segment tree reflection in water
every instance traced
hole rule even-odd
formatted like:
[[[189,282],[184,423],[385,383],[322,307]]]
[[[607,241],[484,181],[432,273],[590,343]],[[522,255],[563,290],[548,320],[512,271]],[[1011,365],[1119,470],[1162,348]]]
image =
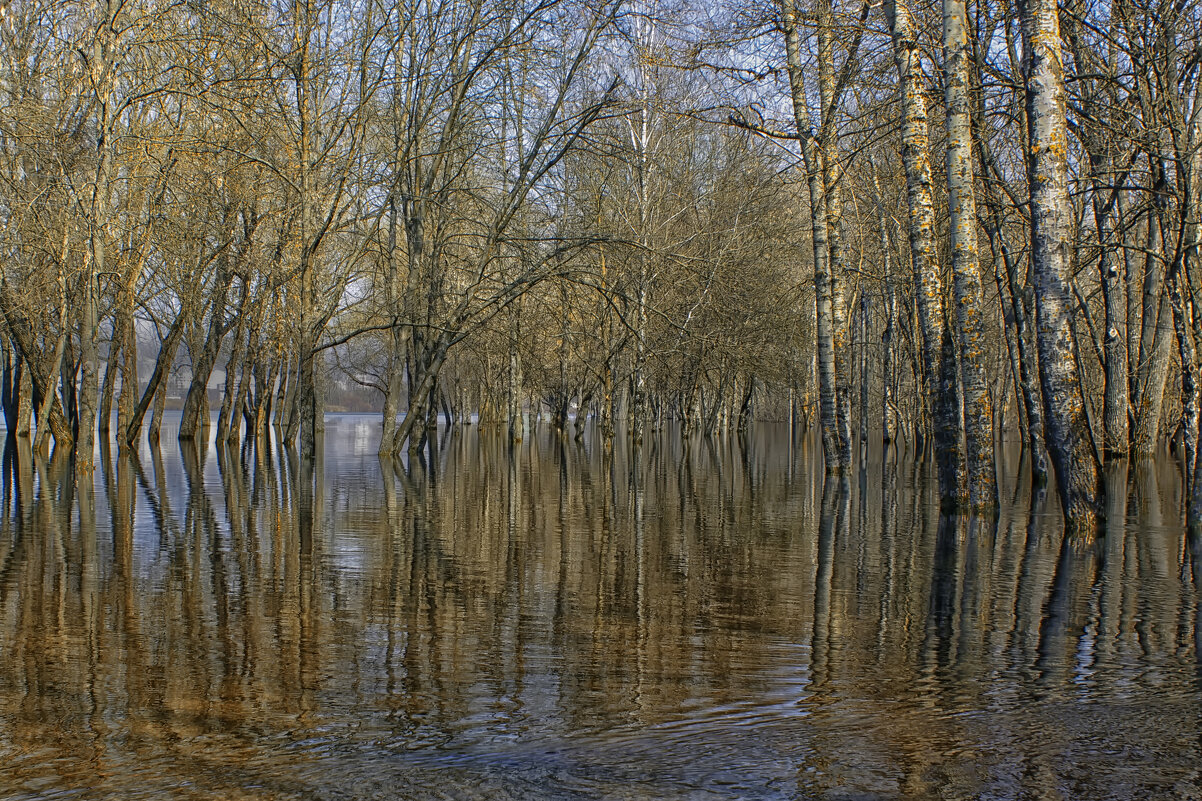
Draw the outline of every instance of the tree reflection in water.
[[[745,437],[687,438],[663,432],[634,452],[624,442],[572,441],[540,428],[520,443],[470,428],[434,439],[418,459],[381,461],[356,427],[375,422],[332,418],[321,458],[311,464],[269,442],[228,449],[102,453],[94,484],[76,487],[67,461],[39,458],[20,440],[5,450],[0,550],[0,795],[20,798],[74,791],[93,797],[759,797],[1127,797],[1188,795],[1198,782],[1202,648],[1198,627],[1201,544],[1181,532],[1179,482],[1171,463],[1116,464],[1109,469],[1107,528],[1092,540],[1064,536],[1054,494],[1011,481],[998,518],[939,518],[930,467],[895,449],[870,455],[852,476],[824,478],[817,444],[765,426]]]

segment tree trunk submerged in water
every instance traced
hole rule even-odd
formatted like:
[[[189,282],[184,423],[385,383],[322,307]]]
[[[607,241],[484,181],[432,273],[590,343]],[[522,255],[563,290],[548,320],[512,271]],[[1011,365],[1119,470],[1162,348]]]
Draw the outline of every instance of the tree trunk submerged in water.
[[[959,405],[955,374],[955,353],[947,327],[942,285],[934,238],[935,232],[927,114],[916,35],[909,9],[904,0],[886,0],[886,12],[894,43],[894,55],[899,76],[903,114],[903,159],[906,176],[910,250],[914,276],[916,304],[922,337],[922,366],[925,377],[926,405],[932,416],[935,451],[942,505],[946,508],[958,506],[962,501],[963,474],[959,443]]]
[[[208,425],[208,409],[207,386],[221,348],[228,326],[226,319],[227,296],[233,275],[227,272],[222,278],[222,286],[215,288],[209,311],[209,324],[205,340],[198,354],[193,354],[192,378],[183,404],[178,439],[182,441],[194,440]]]
[[[975,178],[972,163],[972,136],[968,79],[969,49],[967,33],[967,12],[964,0],[943,0],[946,81],[947,170],[956,317],[964,402],[964,420],[969,504],[974,510],[997,506],[997,486],[993,447],[993,419],[983,358],[982,284],[978,260],[977,217],[975,198]]]
[[[838,338],[835,294],[839,289],[830,255],[828,198],[826,180],[830,172],[824,166],[824,150],[815,139],[811,129],[802,69],[799,17],[794,0],[780,0],[780,10],[784,29],[787,61],[794,117],[806,170],[810,204],[811,237],[814,263],[814,282],[816,301],[816,341],[820,423],[825,467],[828,472],[838,473],[847,468],[850,460],[850,443],[842,443],[843,427],[839,418],[841,405],[838,394],[837,355]]]
[[[1068,200],[1065,94],[1057,4],[1054,0],[1027,0],[1020,5],[1029,148],[1027,161],[1031,208],[1031,260],[1036,312],[1036,334],[1046,425],[1046,437],[1067,522],[1077,529],[1095,528],[1100,518],[1100,472],[1088,425],[1078,371],[1070,315],[1067,254],[1072,232],[1072,211]]]

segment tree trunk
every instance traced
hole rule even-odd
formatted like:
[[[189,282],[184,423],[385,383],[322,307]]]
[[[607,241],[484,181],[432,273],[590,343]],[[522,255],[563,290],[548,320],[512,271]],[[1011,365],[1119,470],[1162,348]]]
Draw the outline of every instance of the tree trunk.
[[[100,400],[98,416],[98,431],[101,436],[107,438],[110,428],[116,379],[119,368],[124,333],[121,329],[125,322],[119,320],[114,328],[109,350],[104,377],[101,387]]]
[[[55,388],[60,380],[62,353],[56,344],[56,354],[48,365],[43,361],[44,357],[34,346],[35,339],[32,326],[8,300],[4,293],[0,291],[0,308],[8,324],[9,335],[24,362],[30,409],[38,411],[38,429],[45,432],[43,436],[52,435],[58,446],[68,449],[72,446],[73,438],[71,427],[57,396]],[[58,341],[65,347],[67,334],[64,327]],[[61,317],[65,318],[65,301],[60,310]]]
[[[893,391],[894,355],[897,321],[897,304],[892,262],[892,251],[886,214],[874,162],[871,168],[873,199],[878,219],[878,234],[885,285],[886,322],[882,336],[883,358],[882,378],[883,390],[883,424],[882,439],[885,444],[895,441],[897,434],[897,411]]]
[[[259,343],[260,317],[256,315],[247,334],[246,346],[241,360],[242,366],[238,383],[235,388],[226,436],[227,442],[235,445],[241,437],[241,428],[244,421],[246,424],[246,437],[251,438],[253,430],[253,417],[248,413],[252,381],[259,362],[259,355],[255,347]],[[261,308],[263,304],[256,304],[256,311]]]
[[[1162,291],[1151,316],[1156,320],[1152,325],[1147,356],[1137,371],[1138,398],[1135,404],[1135,421],[1132,433],[1132,455],[1139,457],[1148,457],[1154,454],[1160,441],[1160,431],[1164,392],[1172,350],[1171,312],[1167,294]]]
[[[130,415],[128,426],[121,433],[126,443],[131,446],[136,442],[141,430],[145,415],[153,402],[157,403],[160,396],[165,407],[166,385],[185,326],[186,312],[181,308],[161,346],[148,384]],[[161,426],[161,410],[153,416],[159,423],[155,425],[156,439],[158,430]]]
[[[392,354],[389,359],[387,383],[384,392],[382,416],[381,438],[378,449],[378,455],[382,457],[391,456],[394,452],[394,442],[397,426],[397,417],[399,409],[399,400],[403,390],[404,368],[404,360],[397,354],[404,353],[403,335],[399,326],[394,326],[391,331],[392,345]]]
[[[409,392],[410,399],[406,413],[394,436],[394,449],[398,452],[406,442],[411,453],[415,452],[419,446],[421,434],[421,426],[425,425],[427,414],[427,405],[431,390],[436,386],[437,376],[445,360],[449,344],[444,337],[440,336],[431,343],[431,351],[428,357],[429,362],[421,369],[421,379],[416,387],[410,385]]]
[[[903,116],[903,159],[906,175],[910,249],[914,273],[916,304],[922,338],[922,356],[927,406],[931,413],[942,504],[946,507],[959,505],[964,484],[959,447],[959,402],[956,396],[954,367],[942,363],[947,356],[954,358],[954,347],[943,342],[947,331],[940,272],[934,242],[934,219],[927,116],[917,41],[906,0],[886,0],[886,11],[894,43],[895,60],[899,75]]]
[[[76,445],[76,469],[82,475],[89,475],[94,469],[94,448],[99,396],[97,337],[98,332],[95,290],[95,275],[104,271],[104,250],[103,231],[98,228],[93,232],[93,270],[85,271],[83,278],[85,285],[78,288],[82,303],[78,323],[78,333],[80,344],[80,369]]]
[[[870,368],[869,368],[867,343],[870,324],[869,315],[869,306],[867,294],[862,292],[859,305],[860,335],[860,342],[858,364],[860,390],[859,405],[859,421],[858,443],[861,453],[864,453],[868,443],[869,429]]]
[[[164,379],[158,382],[153,393],[153,406],[151,410],[151,418],[147,432],[147,440],[152,446],[156,446],[160,439],[160,434],[165,410],[168,381]],[[149,385],[146,391],[150,391]]]
[[[28,368],[23,358],[20,363],[26,367],[18,372],[17,379],[18,406],[17,413],[17,422],[16,435],[20,438],[29,438],[31,431],[32,407],[32,386]]]
[[[575,427],[574,438],[578,440],[582,439],[588,416],[588,406],[592,402],[593,392],[590,391],[583,394],[578,405],[575,421]]]
[[[208,392],[207,385],[220,351],[221,345],[228,327],[225,317],[227,304],[226,297],[233,274],[227,274],[222,280],[222,285],[216,288],[210,306],[208,331],[200,353],[193,354],[192,377],[183,405],[178,436],[179,441],[193,441],[208,425]]]
[[[945,87],[947,139],[946,162],[951,233],[953,282],[960,361],[960,376],[963,393],[966,468],[970,507],[977,510],[997,506],[997,484],[993,447],[993,424],[984,359],[984,339],[982,313],[982,284],[978,259],[977,224],[969,84],[969,49],[965,0],[943,0],[943,23],[946,81]]]
[[[755,376],[752,376],[748,379],[746,388],[739,411],[737,421],[737,431],[741,434],[747,434],[751,418],[756,382]]]
[[[34,403],[37,413],[37,426],[32,446],[34,453],[44,453],[48,445],[49,436],[53,435],[57,447],[71,448],[73,441],[67,427],[67,421],[60,412],[56,417],[55,413],[59,408],[59,401],[52,383],[46,381],[46,388],[41,394],[40,403],[35,383]],[[56,343],[51,363],[50,376],[60,376],[68,335],[64,329],[60,334]]]
[[[138,356],[136,327],[133,317],[133,291],[124,287],[118,302],[126,308],[122,315],[129,314],[123,329],[123,340],[121,344],[122,359],[121,364],[122,387],[118,402],[118,452],[131,447],[137,439],[128,436],[139,400],[141,389],[138,371]]]
[[[245,333],[239,324],[233,333],[231,350],[225,366],[225,381],[217,421],[215,435],[218,443],[223,443],[228,440],[231,427],[236,433],[240,424],[240,417],[234,404],[237,396],[237,389],[241,383],[238,378],[238,374],[245,342]],[[237,433],[231,438],[237,440]]]
[[[238,410],[234,407],[239,383],[236,379],[236,374],[242,360],[242,356],[246,343],[246,323],[247,305],[249,298],[249,289],[247,281],[243,278],[240,297],[230,351],[225,367],[225,384],[218,416],[215,434],[217,443],[225,443],[231,426],[236,430],[239,425]],[[234,440],[238,439],[235,432]]]
[[[988,212],[983,221],[995,262],[1000,259],[1005,271],[1005,293],[999,281],[999,299],[1003,306],[1003,318],[1008,307],[1014,323],[1013,338],[1018,358],[1017,394],[1021,401],[1027,425],[1024,447],[1031,457],[1029,462],[1035,486],[1041,486],[1047,481],[1048,473],[1037,354],[1030,319],[1030,305],[1023,291],[1030,281],[1025,276],[1020,279],[1018,262],[1007,240],[1003,226],[1005,221],[1002,204],[995,182],[1002,177],[986,140],[977,141],[977,151],[982,173],[993,180],[982,181],[983,197]],[[975,111],[978,129],[983,128],[986,117],[983,93],[978,93]],[[984,70],[984,55],[981,48],[976,48],[976,78],[978,83]]]
[[[1191,467],[1196,461],[1199,429],[1199,414],[1202,403],[1199,393],[1197,354],[1195,336],[1191,326],[1192,316],[1187,296],[1181,291],[1181,259],[1177,258],[1168,281],[1168,292],[1177,342],[1181,369],[1181,428],[1183,437],[1184,463],[1186,467],[1183,475],[1187,498],[1191,497],[1194,477]]]
[[[802,151],[809,189],[811,234],[814,263],[814,280],[816,300],[816,341],[820,423],[825,467],[828,473],[841,473],[847,466],[843,459],[845,449],[840,441],[839,400],[837,395],[836,354],[836,324],[833,294],[836,287],[832,279],[828,235],[829,217],[827,209],[822,152],[813,138],[802,71],[799,21],[794,0],[780,0],[785,39],[787,62],[796,129],[802,140]]]
[[[851,390],[853,369],[850,357],[850,325],[843,283],[848,274],[845,263],[842,230],[842,198],[840,188],[841,170],[838,142],[838,128],[834,121],[838,90],[834,69],[833,41],[834,22],[830,0],[820,0],[816,3],[820,113],[817,147],[822,151],[821,167],[827,224],[826,228],[835,368],[836,423],[838,432],[839,462],[844,468],[850,467],[852,443],[851,422]],[[847,58],[854,58],[854,53],[849,49]]]
[[[1109,238],[1107,220],[1108,212],[1102,208],[1098,194],[1100,186],[1094,185],[1093,209],[1100,250],[1099,263],[1100,282],[1103,294],[1105,318],[1105,332],[1103,341],[1105,381],[1103,415],[1103,455],[1106,459],[1126,456],[1129,446],[1129,421],[1130,403],[1129,399],[1126,304],[1121,302],[1123,284]]]
[[[1118,228],[1123,261],[1126,320],[1128,387],[1127,391],[1130,407],[1128,411],[1129,442],[1127,448],[1129,453],[1133,438],[1130,430],[1138,398],[1138,374],[1140,351],[1140,338],[1142,330],[1142,310],[1140,294],[1140,282],[1134,254],[1139,246],[1132,234],[1133,227],[1128,227],[1127,193],[1120,191],[1117,198]]]
[[[292,439],[289,432],[292,426],[293,415],[292,410],[294,382],[291,355],[281,353],[279,382],[276,390],[274,427],[281,432],[285,441]]]
[[[1023,40],[1023,64],[1028,125],[1028,177],[1030,188],[1032,249],[1031,260],[1035,297],[1037,338],[1046,425],[1047,445],[1056,473],[1066,521],[1075,528],[1095,528],[1100,518],[1100,470],[1092,444],[1077,367],[1070,315],[1068,249],[1072,240],[1072,210],[1068,199],[1065,94],[1057,4],[1054,0],[1025,0],[1020,9]]]
[[[389,329],[388,373],[384,391],[381,436],[377,454],[382,457],[391,456],[395,451],[395,439],[399,403],[404,381],[405,355],[408,344],[407,328],[396,321],[395,317],[405,315],[404,301],[406,297],[400,275],[398,254],[400,213],[395,193],[389,198],[388,237],[385,264],[387,271],[385,289],[387,307],[395,319]],[[401,143],[394,141],[394,148],[399,152]]]
[[[14,343],[10,341],[5,353],[3,384],[3,407],[7,432],[9,437],[28,437],[30,433],[31,400],[30,383],[27,373],[26,361]]]
[[[515,304],[509,311],[508,320],[508,357],[506,375],[506,418],[507,436],[511,443],[522,440],[521,404],[520,400],[522,379],[521,375],[520,356],[518,350],[518,340],[520,336],[520,326],[519,311]]]
[[[24,363],[14,347],[4,347],[3,352],[4,357],[2,378],[0,378],[0,404],[3,408],[7,438],[12,438],[17,436],[19,396],[19,392],[23,371]]]
[[[1133,454],[1140,457],[1153,456],[1160,441],[1160,426],[1164,391],[1171,354],[1172,327],[1168,297],[1164,289],[1164,278],[1160,255],[1161,245],[1159,216],[1152,212],[1149,216],[1141,309],[1141,329],[1134,401],[1135,419],[1131,445]]]

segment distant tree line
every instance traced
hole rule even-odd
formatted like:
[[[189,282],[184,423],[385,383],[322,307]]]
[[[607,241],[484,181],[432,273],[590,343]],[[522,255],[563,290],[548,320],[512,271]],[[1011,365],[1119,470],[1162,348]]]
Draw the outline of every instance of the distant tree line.
[[[1019,433],[1038,481],[1054,475],[1070,521],[1092,527],[1101,511],[1104,460],[1147,456],[1172,439],[1189,487],[1191,519],[1202,519],[1199,446],[1200,214],[1202,13],[1195,4],[1163,1],[941,0],[750,0],[741,4],[560,0],[187,0],[32,0],[0,6],[0,296],[3,406],[9,433],[74,453],[78,469],[88,472],[97,436],[128,450],[144,432],[157,440],[171,373],[188,375],[179,439],[203,437],[214,414],[219,443],[254,442],[271,428],[310,458],[323,429],[323,387],[333,369],[381,394],[381,455],[420,450],[437,422],[495,424],[520,438],[524,412],[542,412],[567,433],[593,419],[601,436],[641,440],[649,428],[742,429],[757,415],[817,424],[828,471],[841,472],[871,439],[899,440],[934,453],[946,508],[996,506],[995,451],[1005,431]],[[224,372],[218,409],[209,409],[209,383]]]

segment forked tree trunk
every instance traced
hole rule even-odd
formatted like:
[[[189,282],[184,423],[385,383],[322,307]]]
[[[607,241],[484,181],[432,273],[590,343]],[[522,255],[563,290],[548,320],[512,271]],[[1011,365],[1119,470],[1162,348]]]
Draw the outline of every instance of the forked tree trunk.
[[[227,305],[226,297],[233,274],[227,274],[222,280],[222,285],[215,288],[209,314],[209,325],[204,343],[199,354],[193,354],[193,366],[191,382],[183,404],[178,439],[182,441],[194,440],[208,425],[208,407],[207,386],[228,327],[225,317]]]
[[[128,427],[119,434],[128,445],[132,446],[140,433],[145,416],[152,403],[156,404],[154,435],[156,439],[161,425],[161,413],[160,402],[165,408],[165,397],[167,380],[184,331],[186,311],[182,309],[178,314],[161,346],[148,384],[130,416]]]

